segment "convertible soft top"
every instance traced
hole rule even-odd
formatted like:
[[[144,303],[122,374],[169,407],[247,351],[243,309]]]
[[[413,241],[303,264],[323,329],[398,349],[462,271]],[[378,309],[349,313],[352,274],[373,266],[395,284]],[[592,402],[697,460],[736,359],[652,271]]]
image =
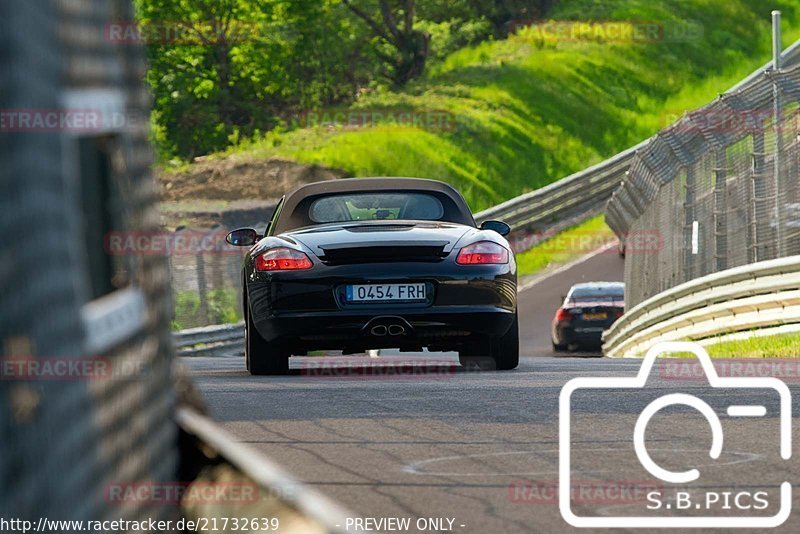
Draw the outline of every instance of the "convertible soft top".
[[[458,191],[448,184],[438,181],[428,179],[395,177],[372,177],[370,178],[360,178],[338,179],[308,184],[300,187],[287,194],[281,207],[275,229],[271,229],[271,233],[277,234],[309,224],[305,208],[312,201],[320,196],[375,191],[402,191],[432,193],[446,201],[444,220],[465,225],[476,226],[474,219],[464,198]]]

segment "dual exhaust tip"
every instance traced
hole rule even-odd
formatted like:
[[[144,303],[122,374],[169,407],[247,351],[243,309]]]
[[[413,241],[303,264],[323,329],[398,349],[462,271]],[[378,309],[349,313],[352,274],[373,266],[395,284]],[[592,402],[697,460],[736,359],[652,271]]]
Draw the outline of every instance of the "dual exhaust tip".
[[[385,325],[378,325],[374,326],[370,329],[370,333],[374,336],[378,337],[382,337],[388,335],[393,336],[397,336],[402,335],[406,333],[406,329],[403,325],[397,324],[392,324],[387,326]]]

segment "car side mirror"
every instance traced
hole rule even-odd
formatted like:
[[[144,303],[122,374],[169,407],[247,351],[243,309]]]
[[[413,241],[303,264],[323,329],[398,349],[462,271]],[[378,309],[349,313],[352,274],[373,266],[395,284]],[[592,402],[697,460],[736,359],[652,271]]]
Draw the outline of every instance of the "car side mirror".
[[[480,230],[491,230],[496,232],[502,236],[507,236],[511,232],[511,228],[507,223],[500,221],[492,220],[488,220],[483,222],[480,226]]]
[[[253,228],[244,228],[240,229],[237,229],[227,234],[226,238],[226,242],[234,246],[253,246],[259,239],[258,233]]]

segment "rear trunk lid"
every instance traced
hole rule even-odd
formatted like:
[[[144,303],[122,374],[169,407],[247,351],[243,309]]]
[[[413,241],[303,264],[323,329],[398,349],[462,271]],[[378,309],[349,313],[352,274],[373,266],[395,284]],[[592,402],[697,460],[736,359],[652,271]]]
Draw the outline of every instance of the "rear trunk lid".
[[[356,222],[323,226],[292,232],[289,236],[306,246],[325,264],[334,265],[355,263],[408,261],[423,262],[431,262],[440,261],[449,255],[457,241],[470,230],[470,227],[451,223],[431,222],[394,221],[392,222]]]

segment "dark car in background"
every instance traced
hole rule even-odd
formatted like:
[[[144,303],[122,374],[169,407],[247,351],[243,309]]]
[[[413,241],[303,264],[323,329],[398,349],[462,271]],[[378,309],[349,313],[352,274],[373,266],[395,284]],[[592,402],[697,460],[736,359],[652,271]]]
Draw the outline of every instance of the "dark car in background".
[[[499,371],[516,368],[519,357],[516,260],[504,236],[511,230],[504,222],[486,221],[478,228],[464,198],[448,184],[430,180],[405,178],[337,179],[303,186],[281,199],[263,237],[252,229],[238,229],[227,236],[229,244],[252,247],[245,258],[242,274],[246,365],[251,374],[286,374],[290,355],[303,355],[314,350],[340,350],[346,353],[358,353],[369,349],[398,348],[403,351],[458,351],[462,365],[482,358]]]
[[[583,348],[599,349],[601,342],[601,336],[604,330],[611,326],[624,312],[624,282],[589,282],[572,285],[563,303],[556,313],[552,323],[552,344],[554,351],[559,352],[570,349]]]

